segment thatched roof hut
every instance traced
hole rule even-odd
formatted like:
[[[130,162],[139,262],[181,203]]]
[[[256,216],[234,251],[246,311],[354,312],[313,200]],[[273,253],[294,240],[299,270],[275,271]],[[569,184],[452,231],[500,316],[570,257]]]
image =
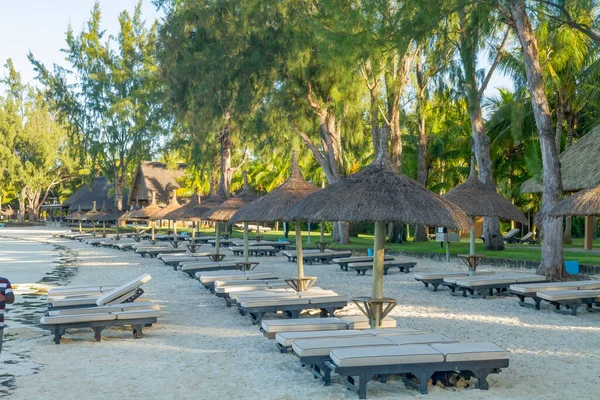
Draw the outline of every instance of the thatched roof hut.
[[[109,181],[107,177],[95,177],[91,188],[86,184],[83,185],[74,193],[62,204],[62,208],[69,208],[69,210],[73,211],[79,208],[83,210],[92,210],[95,201],[96,204],[105,204],[108,209],[116,209],[115,199],[109,195],[113,186]]]
[[[600,157],[600,125],[593,129],[561,154],[559,158],[560,162],[563,187],[563,192],[575,192],[586,189],[592,188],[600,184],[600,163],[595,161]],[[521,193],[537,193],[542,192],[542,188],[543,178],[541,172],[523,183],[521,187]]]
[[[281,185],[266,195],[257,199],[242,207],[233,215],[230,221],[232,223],[253,221],[254,222],[270,222],[283,220],[285,216],[298,201],[320,189],[311,184],[304,179],[298,166],[295,152],[292,157],[292,166],[291,173],[287,180]]]
[[[164,217],[171,212],[181,207],[180,203],[177,201],[176,190],[175,192],[174,190],[172,195],[171,200],[168,205],[157,212],[153,214],[149,217],[149,220],[153,221],[165,219],[168,219]]]
[[[133,180],[132,187],[128,202],[129,205],[139,204],[145,206],[155,202],[161,205],[167,204],[170,200],[170,196],[171,192],[180,188],[180,184],[176,181],[184,176],[187,165],[182,163],[178,163],[175,169],[169,169],[165,163],[154,161],[142,161],[137,169]],[[154,194],[155,196],[154,201],[152,201]]]
[[[242,207],[248,204],[258,198],[258,196],[254,190],[249,186],[246,172],[244,170],[244,184],[241,192],[235,196],[223,202],[219,205],[206,212],[202,217],[202,219],[218,222],[228,222],[234,214]]]
[[[509,200],[490,188],[478,179],[473,170],[468,179],[462,184],[457,186],[444,195],[443,198],[458,206],[470,217],[497,217],[503,219],[516,221],[527,225],[527,219],[523,213],[514,205]]]
[[[166,214],[163,219],[171,220],[175,221],[179,221],[188,220],[184,216],[185,213],[197,206],[201,204],[201,194],[196,192],[191,198],[189,202],[182,206]]]
[[[468,230],[472,224],[468,216],[457,206],[444,199],[410,178],[396,172],[388,158],[381,155],[371,164],[362,170],[304,198],[296,204],[286,216],[287,220],[368,222],[392,222],[415,223],[436,226],[441,226],[459,230]]]
[[[565,199],[558,204],[550,211],[550,215],[555,216],[566,216],[570,215],[579,216],[600,216],[600,185],[595,187],[578,193]]]

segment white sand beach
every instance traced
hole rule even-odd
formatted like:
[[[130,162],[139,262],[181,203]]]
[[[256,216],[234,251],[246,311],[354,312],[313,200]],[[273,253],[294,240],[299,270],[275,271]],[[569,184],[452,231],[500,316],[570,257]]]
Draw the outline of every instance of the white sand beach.
[[[334,377],[331,387],[324,387],[290,354],[279,354],[273,341],[265,338],[251,322],[184,273],[163,264],[160,260],[143,258],[134,253],[94,247],[77,241],[52,238],[48,229],[5,229],[0,232],[0,274],[16,283],[17,303],[7,308],[6,340],[0,362],[0,395],[15,399],[63,398],[68,399],[144,398],[155,399],[357,399],[356,395],[344,388],[339,377]],[[415,281],[413,275],[392,271],[384,279],[384,295],[398,299],[399,304],[392,313],[399,327],[422,329],[443,334],[460,341],[491,341],[511,351],[510,367],[488,378],[490,390],[430,388],[430,394],[423,396],[405,387],[401,380],[392,378],[386,383],[370,382],[368,392],[369,399],[427,398],[432,399],[594,399],[600,391],[600,313],[588,313],[582,307],[577,317],[555,314],[547,304],[539,311],[521,307],[515,297],[494,297],[483,300],[450,296],[448,289],[435,293],[425,290],[423,284]],[[49,333],[35,325],[44,311],[44,296],[33,292],[58,284],[80,285],[121,284],[144,273],[152,274],[152,280],[143,287],[152,300],[162,307],[158,324],[144,330],[145,338],[135,340],[129,330],[106,329],[101,342],[94,341],[92,330],[66,334],[61,345],[55,345]],[[371,277],[343,271],[336,265],[305,265],[306,275],[318,277],[318,286],[349,296],[370,295]],[[273,271],[281,277],[294,276],[296,266],[283,256],[252,258],[261,262],[257,269]],[[463,265],[418,259],[414,272],[462,271]],[[349,306],[338,314],[359,315],[356,306]]]

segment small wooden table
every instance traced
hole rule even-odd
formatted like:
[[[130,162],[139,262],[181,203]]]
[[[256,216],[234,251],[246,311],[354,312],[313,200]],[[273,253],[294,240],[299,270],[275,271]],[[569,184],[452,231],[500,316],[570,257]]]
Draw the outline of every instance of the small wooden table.
[[[208,254],[207,256],[211,261],[215,262],[219,262],[223,260],[226,256],[226,254],[222,254],[221,253],[217,254]]]
[[[303,277],[301,278],[297,277],[292,278],[283,279],[288,285],[296,291],[305,291],[311,288],[316,282],[317,278],[315,277]]]
[[[397,304],[397,300],[392,298],[373,299],[370,297],[355,297],[351,299],[363,313],[369,318],[369,322],[372,327],[379,328],[383,320]]]
[[[178,240],[171,240],[169,241],[173,248],[178,248],[180,243],[182,242]]]
[[[320,252],[324,252],[325,250],[330,244],[329,242],[315,242],[315,243],[318,247],[320,250]]]
[[[484,255],[480,255],[474,254],[476,255],[457,255],[457,257],[467,265],[470,273],[475,272],[477,267],[486,256]]]
[[[234,265],[236,265],[236,269],[240,270],[245,271],[253,270],[258,264],[261,264],[258,262],[238,262]]]

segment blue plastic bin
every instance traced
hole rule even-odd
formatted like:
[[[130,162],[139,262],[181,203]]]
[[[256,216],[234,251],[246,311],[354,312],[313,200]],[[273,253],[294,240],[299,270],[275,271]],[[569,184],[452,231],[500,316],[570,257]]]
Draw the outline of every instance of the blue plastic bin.
[[[368,248],[367,251],[368,256],[374,256],[374,253],[372,248]]]
[[[567,273],[572,275],[579,274],[579,262],[577,261],[565,261],[565,268]]]

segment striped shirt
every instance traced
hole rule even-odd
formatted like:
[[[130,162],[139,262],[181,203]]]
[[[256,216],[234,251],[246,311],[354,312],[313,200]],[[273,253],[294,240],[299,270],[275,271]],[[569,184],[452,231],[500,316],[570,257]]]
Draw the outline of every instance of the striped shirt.
[[[13,291],[10,283],[7,278],[0,277],[0,294],[7,295],[13,294]],[[4,318],[5,302],[0,302],[0,329],[4,329]]]

